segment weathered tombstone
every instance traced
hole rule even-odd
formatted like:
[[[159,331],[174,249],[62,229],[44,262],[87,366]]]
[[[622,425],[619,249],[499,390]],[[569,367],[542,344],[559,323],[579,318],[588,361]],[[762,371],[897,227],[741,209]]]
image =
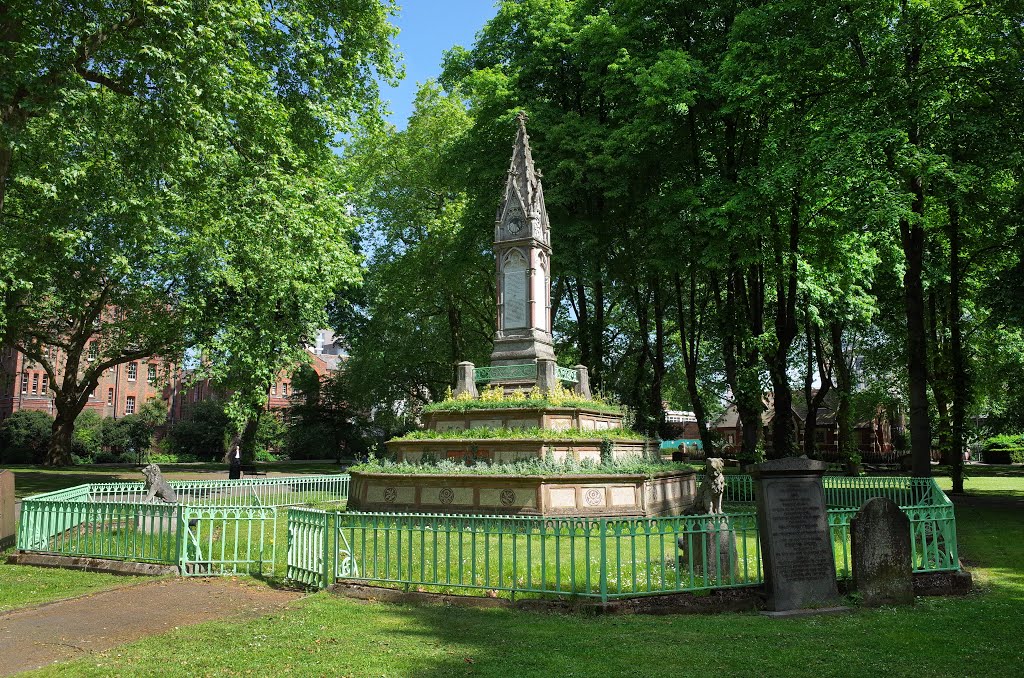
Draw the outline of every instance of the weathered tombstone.
[[[15,509],[15,483],[14,474],[7,470],[0,470],[0,551],[13,544],[16,530]]]
[[[721,515],[702,520],[694,524],[695,529],[687,530],[677,538],[677,544],[682,553],[679,557],[679,564],[684,568],[690,567],[691,551],[693,572],[706,578],[705,584],[715,584],[720,585],[735,582],[739,577],[736,535],[730,524],[727,516]]]
[[[759,464],[753,468],[760,540],[769,610],[777,612],[833,606],[839,599],[835,566],[822,481],[827,466],[824,462],[805,458],[783,458]]]
[[[887,498],[877,497],[868,500],[860,509],[851,522],[851,533],[854,588],[861,596],[864,604],[869,606],[914,604],[914,600],[909,519],[896,503]]]

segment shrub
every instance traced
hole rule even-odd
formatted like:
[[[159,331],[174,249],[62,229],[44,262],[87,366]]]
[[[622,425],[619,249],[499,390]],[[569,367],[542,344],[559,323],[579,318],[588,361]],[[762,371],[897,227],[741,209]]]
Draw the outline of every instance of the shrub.
[[[222,406],[215,402],[200,402],[193,406],[190,418],[178,422],[171,427],[168,433],[170,452],[179,455],[195,456],[200,459],[219,460],[223,457],[225,450],[225,440],[228,433],[230,421]]]
[[[351,467],[351,471],[361,472],[405,474],[516,475],[538,475],[583,473],[606,474],[637,474],[651,476],[656,473],[679,470],[694,470],[696,466],[679,463],[654,462],[638,457],[598,463],[589,460],[557,462],[547,459],[533,459],[504,464],[495,464],[479,461],[469,464],[447,459],[430,463],[397,462],[371,457],[368,461]]]
[[[75,422],[75,427],[72,444],[72,454],[75,464],[86,463],[93,463],[103,449],[103,440],[102,436],[103,418],[96,412],[89,410],[85,410],[80,413]]]
[[[200,460],[193,455],[180,454],[170,453],[158,452],[156,453],[150,453],[147,458],[150,463],[161,464],[186,463],[198,462]]]
[[[0,424],[0,459],[6,463],[41,463],[44,459],[50,440],[54,418],[45,412],[22,410],[14,413]]]
[[[982,462],[988,464],[999,464],[1024,463],[1024,435],[1017,434],[993,436],[986,441],[981,456]]]

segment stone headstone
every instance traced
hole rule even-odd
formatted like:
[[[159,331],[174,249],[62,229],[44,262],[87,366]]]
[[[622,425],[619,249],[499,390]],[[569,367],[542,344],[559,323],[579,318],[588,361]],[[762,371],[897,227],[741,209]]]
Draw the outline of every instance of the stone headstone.
[[[7,470],[0,470],[0,550],[4,549],[13,544],[16,531],[15,506],[15,481],[14,474]]]
[[[824,462],[802,458],[784,458],[769,461],[756,465],[753,470],[760,542],[769,610],[780,611],[829,606],[837,603],[839,597],[836,579],[835,563],[822,481],[827,466]]]
[[[738,581],[740,574],[738,567],[738,553],[736,543],[736,533],[731,526],[726,516],[717,516],[707,520],[701,520],[694,525],[695,529],[686,531],[678,537],[677,544],[682,552],[679,558],[680,565],[684,568],[690,567],[692,554],[692,566],[695,574],[703,576],[706,580],[704,584],[715,584],[720,585]]]
[[[896,503],[886,498],[877,497],[868,500],[860,509],[851,522],[852,557],[854,588],[861,596],[864,604],[869,606],[914,604],[910,527],[909,519]]]

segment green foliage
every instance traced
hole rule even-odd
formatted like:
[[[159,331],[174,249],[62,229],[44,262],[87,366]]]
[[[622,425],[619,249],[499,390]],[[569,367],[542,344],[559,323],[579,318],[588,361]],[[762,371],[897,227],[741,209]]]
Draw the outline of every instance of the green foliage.
[[[42,461],[49,443],[54,418],[45,412],[28,410],[19,410],[0,423],[0,454],[5,463],[38,463]]]
[[[73,459],[76,464],[85,464],[95,462],[103,452],[103,429],[104,421],[100,414],[92,410],[85,410],[76,418],[73,445]]]
[[[600,430],[568,429],[561,430],[545,429],[537,427],[519,428],[478,427],[459,430],[435,430],[423,429],[411,431],[392,440],[464,440],[487,439],[526,439],[567,441],[580,440],[599,440],[603,439],[633,441],[643,441],[647,438],[641,433],[629,429],[619,428]]]
[[[140,414],[131,414],[117,419],[107,418],[103,420],[102,433],[104,452],[96,457],[97,462],[124,462],[141,463],[149,450],[152,440],[153,428],[147,419]]]
[[[357,458],[365,456],[377,435],[378,440],[385,439],[371,422],[358,410],[352,406],[354,396],[350,379],[351,366],[347,365],[321,380],[311,368],[302,369],[295,374],[292,381],[295,392],[289,412],[289,422],[284,438],[284,446],[288,456],[293,459],[314,459],[333,458],[340,462],[344,458]]]
[[[148,463],[163,464],[186,463],[194,463],[199,461],[199,458],[194,455],[176,453],[162,452],[151,452],[147,457]]]
[[[280,412],[272,411],[261,413],[255,435],[256,457],[257,461],[272,461],[278,458],[284,445],[287,430]]]
[[[175,423],[168,432],[171,452],[178,455],[190,455],[202,460],[220,460],[226,452],[226,438],[230,435],[231,423],[222,403],[214,401],[201,401],[193,404],[188,417]]]
[[[264,405],[269,380],[303,353],[302,342],[326,322],[326,308],[338,286],[357,282],[359,274],[348,187],[333,149],[336,136],[381,124],[377,80],[394,81],[392,6],[387,3],[288,2],[283,4],[214,0],[202,3],[102,3],[70,10],[45,3],[22,3],[3,21],[7,59],[0,101],[0,322],[3,343],[13,343],[47,369],[62,424],[49,460],[57,464],[69,459],[72,423],[102,373],[117,365],[159,354],[175,361],[190,347],[203,356],[201,369],[232,393],[231,415],[239,423]],[[41,350],[44,344],[66,346],[60,366]],[[97,335],[97,359],[85,362],[86,345]]]
[[[346,152],[351,161],[351,183],[360,189],[354,206],[363,224],[362,236],[374,252],[365,272],[365,289],[354,315],[338,325],[351,339],[349,368],[352,402],[367,411],[407,401],[416,406],[437,398],[452,381],[454,364],[460,360],[482,361],[489,353],[495,311],[492,287],[493,263],[486,251],[490,228],[481,228],[481,222],[466,217],[466,192],[461,182],[460,157],[453,154],[471,122],[458,93],[443,93],[434,82],[426,82],[418,89],[414,111],[404,130],[373,129],[355,139]]]
[[[373,473],[406,474],[504,475],[539,475],[585,473],[602,474],[636,474],[650,477],[655,474],[670,471],[690,471],[697,468],[691,465],[676,463],[656,462],[636,457],[611,461],[594,462],[589,460],[556,462],[545,459],[526,460],[504,464],[495,464],[479,461],[468,464],[446,459],[429,463],[416,464],[405,462],[395,462],[383,459],[371,458],[366,462],[350,467],[350,471]]]

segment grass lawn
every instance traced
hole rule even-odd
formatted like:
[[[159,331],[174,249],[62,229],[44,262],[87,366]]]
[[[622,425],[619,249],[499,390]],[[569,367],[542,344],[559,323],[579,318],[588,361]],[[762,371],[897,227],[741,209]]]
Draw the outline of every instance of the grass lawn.
[[[121,675],[205,675],[488,676],[529,675],[600,676],[606,675],[685,676],[689,675],[760,676],[1021,676],[1024,669],[1024,523],[1014,501],[1024,493],[1024,477],[990,478],[968,482],[968,491],[999,500],[993,506],[971,505],[957,511],[961,553],[974,569],[982,590],[968,597],[920,599],[915,608],[863,610],[837,617],[771,620],[752,613],[711,616],[605,617],[363,603],[316,593],[285,612],[246,622],[213,622],[173,632],[41,671],[40,675],[98,676]]]
[[[113,587],[141,581],[145,578],[112,575],[100,573],[13,565],[5,563],[9,552],[0,552],[0,612],[16,608],[58,600]]]

